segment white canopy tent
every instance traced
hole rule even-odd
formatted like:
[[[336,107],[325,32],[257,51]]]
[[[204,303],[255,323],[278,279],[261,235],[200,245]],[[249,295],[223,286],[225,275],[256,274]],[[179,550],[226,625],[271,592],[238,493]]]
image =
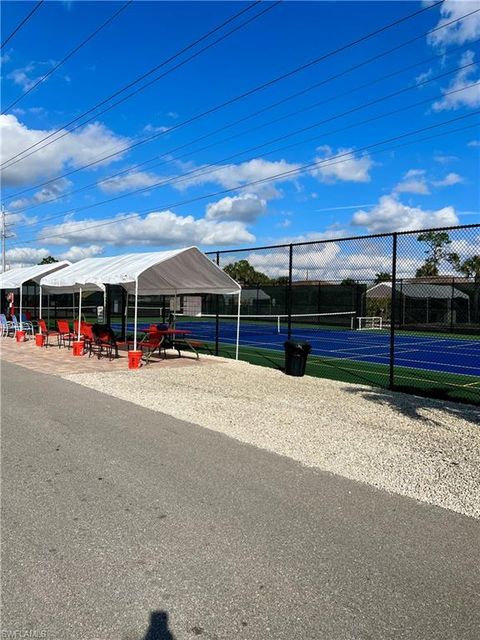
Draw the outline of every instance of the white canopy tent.
[[[191,247],[171,251],[127,254],[113,257],[88,259],[81,261],[62,271],[42,279],[41,286],[48,286],[49,290],[77,290],[81,295],[82,290],[98,290],[108,284],[122,286],[127,292],[135,295],[134,318],[134,350],[137,345],[138,295],[171,295],[207,293],[221,295],[238,294],[238,306],[236,355],[238,359],[240,307],[241,286],[196,247]]]
[[[59,262],[20,268],[10,270],[0,274],[0,289],[10,290],[15,289],[20,289],[20,326],[22,329],[23,299],[23,284],[29,281],[33,281],[39,284],[42,278],[47,275],[65,269],[71,265],[70,261],[65,260]],[[40,314],[41,316],[42,294],[42,288],[40,285]]]

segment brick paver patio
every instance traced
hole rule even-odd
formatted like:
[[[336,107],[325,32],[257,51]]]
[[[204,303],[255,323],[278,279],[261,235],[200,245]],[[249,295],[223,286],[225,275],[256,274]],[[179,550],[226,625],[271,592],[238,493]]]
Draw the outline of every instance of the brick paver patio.
[[[34,340],[30,338],[26,342],[18,343],[14,338],[0,338],[0,359],[38,371],[60,376],[78,373],[122,371],[128,370],[128,359],[127,352],[120,350],[118,359],[109,360],[106,356],[99,359],[95,356],[90,357],[86,355],[79,357],[73,357],[71,349],[56,346],[42,347],[37,347]],[[201,357],[198,361],[194,355],[187,354],[179,358],[176,352],[167,352],[167,359],[152,357],[147,367],[163,367],[203,366],[216,363],[218,359]],[[136,374],[134,369],[131,374]]]

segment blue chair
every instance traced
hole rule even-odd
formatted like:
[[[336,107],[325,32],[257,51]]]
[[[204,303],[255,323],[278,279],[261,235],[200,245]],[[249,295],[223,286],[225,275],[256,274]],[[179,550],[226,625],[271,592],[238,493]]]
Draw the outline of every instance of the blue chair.
[[[15,333],[15,330],[12,322],[7,320],[6,315],[4,314],[0,314],[0,337],[7,337],[9,336],[11,332]]]

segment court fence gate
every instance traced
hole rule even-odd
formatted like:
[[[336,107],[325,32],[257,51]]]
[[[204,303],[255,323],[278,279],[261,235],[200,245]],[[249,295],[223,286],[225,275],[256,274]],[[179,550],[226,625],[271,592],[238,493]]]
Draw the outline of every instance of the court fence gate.
[[[352,237],[342,237],[267,246],[206,252],[218,265],[242,284],[240,358],[253,363],[283,368],[283,343],[286,339],[311,342],[312,350],[306,370],[310,375],[465,402],[480,403],[480,223],[460,226]],[[233,348],[230,330],[236,310],[233,297],[204,296],[202,309],[213,316],[215,354],[230,356]]]

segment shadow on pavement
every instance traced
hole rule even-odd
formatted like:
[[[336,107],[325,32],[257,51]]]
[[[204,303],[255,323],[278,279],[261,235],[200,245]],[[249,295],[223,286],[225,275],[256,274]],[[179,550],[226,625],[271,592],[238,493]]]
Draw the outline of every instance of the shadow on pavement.
[[[168,618],[168,612],[159,610],[161,611],[151,611],[149,625],[143,640],[175,640],[174,636],[169,629]]]

